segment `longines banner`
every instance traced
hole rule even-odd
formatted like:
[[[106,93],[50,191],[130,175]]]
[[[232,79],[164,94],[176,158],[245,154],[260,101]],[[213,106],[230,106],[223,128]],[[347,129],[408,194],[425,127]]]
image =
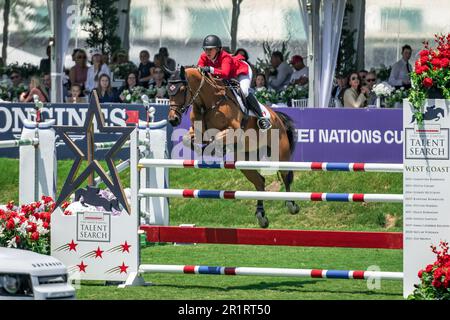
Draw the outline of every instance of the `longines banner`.
[[[297,130],[297,141],[293,161],[361,162],[394,163],[403,163],[402,118],[402,109],[356,109],[313,108],[309,109],[289,108],[276,108],[275,110],[285,113],[293,119]],[[0,140],[19,138],[22,126],[22,120],[26,118],[32,119],[30,113],[33,108],[33,104],[0,104]],[[87,109],[87,104],[47,104],[44,109],[44,117],[56,119],[57,125],[79,125],[83,122]],[[144,119],[144,109],[141,105],[119,104],[102,104],[107,123],[114,125],[125,125],[125,110],[140,110],[141,119]],[[155,105],[156,111],[155,121],[166,119],[168,112],[168,106]],[[64,144],[57,140],[58,159],[70,157],[70,153]],[[169,151],[172,145],[181,141],[181,135],[173,134],[169,125],[168,132]],[[18,157],[18,153],[17,149],[0,149],[0,156]],[[180,128],[189,129],[189,115],[185,114]],[[108,141],[113,139],[100,135],[95,137],[96,141]],[[128,158],[125,151],[119,155],[123,158]]]
[[[450,125],[449,103],[444,100],[427,100],[423,115],[424,121],[423,125],[418,125],[411,105],[404,101],[404,126],[405,130],[404,159],[404,203],[403,207],[404,227],[404,294],[406,298],[414,289],[414,284],[419,284],[418,272],[423,269],[429,264],[433,264],[436,258],[429,247],[433,245],[439,248],[439,241],[450,241],[450,161],[449,157],[450,137],[449,133]]]
[[[23,119],[32,119],[32,113],[34,105],[31,103],[11,104],[0,103],[0,140],[19,139],[23,125]],[[84,121],[89,104],[45,104],[42,113],[44,119],[55,119],[57,125],[82,125]],[[125,126],[126,110],[138,110],[140,114],[140,119],[145,119],[145,110],[142,105],[130,104],[102,104],[102,110],[104,114],[106,123],[110,125]],[[58,159],[64,159],[71,158],[72,154],[58,136],[57,139],[57,155]],[[155,121],[167,118],[168,112],[168,107],[161,105],[155,105]],[[0,157],[18,157],[18,148],[11,148],[9,149],[0,149]],[[112,141],[116,139],[106,134],[97,133],[95,136],[95,142]],[[118,155],[122,159],[129,159],[129,150],[125,149]],[[83,136],[70,135],[74,141],[81,140]],[[102,149],[99,153],[99,158],[102,158],[106,151]],[[168,126],[168,138],[171,134],[172,130]]]

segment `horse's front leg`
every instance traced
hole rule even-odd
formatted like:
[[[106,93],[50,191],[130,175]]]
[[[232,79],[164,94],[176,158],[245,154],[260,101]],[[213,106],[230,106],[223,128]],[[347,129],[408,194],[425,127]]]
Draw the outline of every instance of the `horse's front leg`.
[[[250,182],[252,182],[255,187],[257,191],[265,191],[265,181],[264,177],[257,171],[255,170],[241,170],[242,172]],[[255,215],[258,221],[259,225],[263,228],[267,228],[269,225],[269,221],[265,214],[264,205],[263,201],[261,200],[257,200],[257,205]]]
[[[213,129],[207,130],[204,135],[204,139],[209,142],[208,143],[204,150],[204,155],[219,157],[223,157],[227,154],[227,150],[232,151],[235,143],[234,134],[235,130],[231,128],[228,128],[223,130]],[[229,155],[233,157],[233,153]]]

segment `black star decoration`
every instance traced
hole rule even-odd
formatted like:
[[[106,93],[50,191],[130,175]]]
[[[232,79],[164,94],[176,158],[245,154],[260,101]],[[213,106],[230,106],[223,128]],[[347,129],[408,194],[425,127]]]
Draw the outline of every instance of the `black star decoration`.
[[[56,132],[64,141],[75,156],[74,162],[58,197],[55,208],[60,206],[72,193],[78,189],[83,182],[95,172],[100,176],[102,180],[129,214],[131,213],[130,207],[122,187],[115,164],[112,160],[122,147],[135,127],[118,127],[106,126],[96,90],[94,90],[91,96],[90,103],[83,126],[53,126]],[[101,133],[122,133],[116,142],[106,154],[105,159],[110,173],[110,177],[105,171],[97,160],[95,160],[93,155],[94,137],[93,123],[94,115],[96,119],[98,128]],[[83,152],[68,135],[68,133],[79,133],[86,135],[86,152]],[[76,176],[83,160],[87,160],[88,164],[85,170],[77,177]]]

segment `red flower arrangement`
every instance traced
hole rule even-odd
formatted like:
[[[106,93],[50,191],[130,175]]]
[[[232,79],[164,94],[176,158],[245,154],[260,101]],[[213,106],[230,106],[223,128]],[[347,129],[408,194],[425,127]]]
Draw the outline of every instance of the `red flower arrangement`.
[[[41,200],[27,205],[15,206],[13,200],[8,203],[5,210],[0,209],[0,246],[30,250],[42,254],[50,254],[50,231],[51,213],[56,205],[52,197],[42,196]]]
[[[412,88],[408,98],[415,110],[415,115],[418,123],[422,123],[423,119],[422,115],[424,103],[427,98],[437,98],[436,93],[439,98],[450,99],[450,33],[445,36],[435,34],[435,41],[437,45],[435,49],[430,47],[428,41],[423,42],[424,48],[419,53],[419,57],[415,63],[415,71],[411,73]]]
[[[448,242],[441,241],[439,245],[441,250],[437,250],[436,246],[431,246],[432,251],[437,257],[436,261],[432,264],[427,265],[426,268],[419,271],[418,276],[421,280],[421,284],[415,286],[416,288],[413,294],[408,297],[409,299],[416,300],[450,300],[450,256],[448,253],[449,247]]]

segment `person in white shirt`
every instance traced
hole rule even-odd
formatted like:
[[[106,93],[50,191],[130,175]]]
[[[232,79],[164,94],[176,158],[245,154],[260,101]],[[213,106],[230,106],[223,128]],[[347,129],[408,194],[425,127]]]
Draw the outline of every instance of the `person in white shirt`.
[[[289,83],[293,70],[284,60],[283,54],[279,51],[273,51],[271,58],[271,65],[275,70],[274,74],[268,77],[268,86],[276,91],[280,91],[284,89]]]
[[[91,91],[98,86],[98,80],[103,73],[111,77],[111,73],[109,68],[103,61],[103,54],[99,51],[95,50],[91,52],[92,62],[91,60],[92,65],[88,68],[87,77],[85,84],[85,88],[87,92],[91,92]]]
[[[412,54],[412,48],[408,45],[404,45],[402,48],[402,58],[393,65],[391,71],[388,83],[398,89],[402,87],[406,89],[411,88],[411,83],[410,74],[412,70],[412,65],[408,62]]]
[[[305,66],[303,59],[300,55],[294,55],[292,58],[290,63],[293,67],[294,71],[291,76],[290,80],[290,84],[304,85],[308,83],[309,71],[308,67]]]

